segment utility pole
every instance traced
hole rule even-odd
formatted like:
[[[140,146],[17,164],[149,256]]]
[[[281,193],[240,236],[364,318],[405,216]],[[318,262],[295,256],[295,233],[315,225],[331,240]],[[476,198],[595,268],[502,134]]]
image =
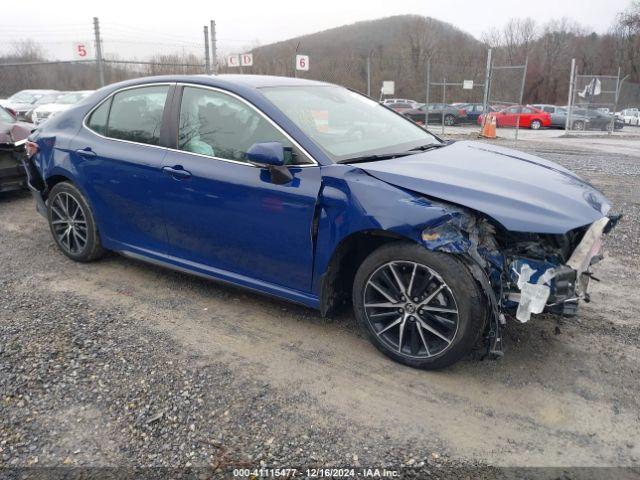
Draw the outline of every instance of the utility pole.
[[[94,27],[96,59],[98,79],[98,83],[99,87],[103,87],[105,83],[104,80],[104,74],[102,53],[102,49],[100,33],[99,20],[97,16],[93,18]]]
[[[216,25],[214,20],[210,21],[211,45],[211,49],[212,71],[214,75],[218,73],[217,45],[216,36]]]
[[[367,94],[370,98],[371,94],[371,58],[373,51],[374,50],[370,50],[367,56],[366,64],[367,80]]]
[[[210,58],[209,53],[209,35],[208,28],[205,24],[204,29],[204,40],[205,54],[204,52],[205,58],[205,68],[206,74],[211,74]]]

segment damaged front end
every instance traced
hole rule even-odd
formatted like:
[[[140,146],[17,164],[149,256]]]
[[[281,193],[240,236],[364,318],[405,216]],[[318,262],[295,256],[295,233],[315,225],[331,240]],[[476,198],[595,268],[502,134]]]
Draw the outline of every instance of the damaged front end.
[[[506,317],[513,317],[523,323],[528,321],[532,314],[545,312],[566,316],[576,315],[580,299],[589,301],[588,286],[593,276],[590,267],[603,258],[601,254],[603,235],[609,232],[619,220],[620,216],[605,216],[588,225],[571,230],[563,234],[543,234],[511,232],[485,218],[466,209],[448,205],[446,214],[425,226],[422,232],[422,240],[427,249],[462,255],[489,300],[489,319],[485,336],[489,355],[502,356],[502,345],[500,327],[506,323]]]
[[[8,141],[4,142],[0,138],[0,192],[12,191],[22,189],[26,186],[26,176],[24,167],[22,163],[22,156],[24,153],[24,145],[27,139],[14,142],[15,141]]]

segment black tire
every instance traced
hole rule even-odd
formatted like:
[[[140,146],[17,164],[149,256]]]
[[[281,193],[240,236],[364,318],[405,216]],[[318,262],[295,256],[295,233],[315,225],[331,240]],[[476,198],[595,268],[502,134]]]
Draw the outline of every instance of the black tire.
[[[456,117],[454,115],[448,114],[444,116],[444,124],[447,126],[451,126],[455,125],[456,121]]]
[[[469,353],[477,343],[485,327],[486,309],[486,299],[465,264],[453,255],[429,251],[419,245],[403,242],[393,242],[377,249],[366,258],[357,271],[353,287],[353,300],[355,316],[368,332],[371,342],[383,353],[398,362],[411,367],[430,370],[444,368],[456,362]],[[424,296],[412,299],[412,295],[420,294],[420,288],[413,287],[405,288],[410,294],[409,303],[398,302],[401,308],[395,309],[390,301],[379,312],[372,294],[370,279],[378,286],[383,271],[391,263],[406,287],[411,286],[414,280],[406,281],[412,264],[420,265],[424,270],[423,280],[418,283],[426,285]],[[420,304],[432,295],[441,282],[446,286],[438,296],[451,297],[441,303],[455,305],[456,313],[448,319],[456,317],[456,326],[447,331],[444,323],[433,322],[433,317],[443,317],[454,312],[434,314],[421,311]],[[424,324],[428,322],[447,337],[448,341],[426,330]],[[396,327],[388,327],[397,321],[395,314],[406,319],[399,325],[394,346],[392,337]],[[425,351],[421,353],[413,348],[420,341]],[[427,309],[440,308],[441,304],[433,305],[427,300]],[[409,304],[416,299],[420,300],[409,311]],[[386,320],[375,320],[370,317],[380,318],[385,316],[390,317]],[[432,279],[435,284],[429,292]],[[439,351],[438,342],[443,346]],[[415,339],[419,333],[420,340]],[[402,311],[407,313],[394,313]]]
[[[47,199],[47,217],[52,235],[59,249],[72,260],[80,262],[90,262],[103,256],[105,252],[101,244],[93,213],[88,203],[80,191],[72,184],[68,182],[60,182],[53,187]]]
[[[532,120],[530,127],[533,130],[539,130],[542,126],[541,122],[538,120]]]
[[[585,130],[585,125],[584,121],[578,120],[573,123],[572,130],[581,131]]]

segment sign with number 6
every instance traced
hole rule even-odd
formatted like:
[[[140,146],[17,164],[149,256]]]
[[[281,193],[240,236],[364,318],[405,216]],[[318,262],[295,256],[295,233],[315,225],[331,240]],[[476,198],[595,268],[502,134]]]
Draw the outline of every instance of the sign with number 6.
[[[305,55],[296,55],[296,68],[297,70],[308,71],[309,69],[309,56]]]
[[[73,55],[74,59],[79,60],[88,60],[93,58],[92,50],[92,46],[90,42],[73,42]]]

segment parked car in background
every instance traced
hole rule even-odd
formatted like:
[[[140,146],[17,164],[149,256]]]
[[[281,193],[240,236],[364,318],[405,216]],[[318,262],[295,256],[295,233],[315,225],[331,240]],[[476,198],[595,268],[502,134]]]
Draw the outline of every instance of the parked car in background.
[[[481,103],[468,103],[466,104],[451,104],[456,106],[456,108],[463,109],[466,113],[466,123],[477,123],[478,117],[484,113],[484,105]],[[487,110],[490,112],[494,111],[493,107],[487,105]]]
[[[533,107],[550,114],[551,120],[550,128],[566,129],[566,124],[568,111],[566,107],[547,104],[534,104]],[[579,115],[576,111],[572,117],[572,130],[584,130],[588,128],[589,119],[583,115]]]
[[[616,113],[616,117],[623,121],[624,125],[636,126],[640,126],[640,110],[637,108],[628,108]]]
[[[387,98],[382,101],[383,104],[386,105],[394,103],[408,103],[416,106],[420,103],[416,101],[411,99],[395,98]]]
[[[394,101],[396,102],[384,103],[384,105],[388,107],[399,113],[402,113],[406,111],[415,109],[421,105],[416,102],[410,101]]]
[[[515,105],[502,110],[494,114],[496,119],[496,123],[498,127],[512,127],[529,128],[535,130],[545,127],[551,126],[551,118],[550,114],[531,106]],[[479,115],[477,123],[482,124],[484,115]]]
[[[39,105],[30,112],[27,115],[31,122],[37,125],[72,106],[90,95],[95,91],[92,90],[81,91],[62,92],[60,96],[53,101],[55,102]]]
[[[18,121],[15,116],[4,107],[0,107],[0,192],[4,192],[24,188],[26,185],[26,176],[21,157],[24,155],[24,147],[28,137],[32,129],[32,125]]]
[[[587,128],[589,130],[598,130],[605,131],[611,128],[612,122],[615,130],[619,130],[623,128],[625,124],[622,120],[614,115],[603,113],[597,109],[576,107],[572,110],[572,116],[577,115],[586,117],[588,119]]]
[[[490,353],[501,354],[501,321],[514,315],[523,323],[535,312],[575,315],[579,298],[586,297],[591,265],[598,261],[602,237],[618,220],[607,216],[611,204],[597,189],[572,172],[548,160],[495,145],[469,141],[445,142],[371,99],[342,87],[312,80],[251,75],[184,75],[130,80],[102,88],[90,99],[44,123],[30,136],[25,160],[37,209],[46,216],[54,242],[68,258],[82,263],[99,258],[107,248],[131,257],[273,295],[320,310],[324,316],[349,303],[375,346],[394,360],[417,368],[442,368],[466,356],[483,337]]]
[[[436,124],[440,124],[444,122],[445,125],[450,126],[467,122],[467,115],[465,110],[461,108],[457,108],[447,104],[437,103],[432,103],[428,104],[420,104],[417,108],[406,110],[401,113],[415,122],[419,124],[424,124],[425,118],[425,113],[428,113],[428,122]]]
[[[0,100],[0,105],[13,111],[16,113],[18,120],[29,121],[27,117],[27,113],[32,110],[35,106],[54,101],[56,97],[61,93],[56,90],[23,90],[6,99]]]

